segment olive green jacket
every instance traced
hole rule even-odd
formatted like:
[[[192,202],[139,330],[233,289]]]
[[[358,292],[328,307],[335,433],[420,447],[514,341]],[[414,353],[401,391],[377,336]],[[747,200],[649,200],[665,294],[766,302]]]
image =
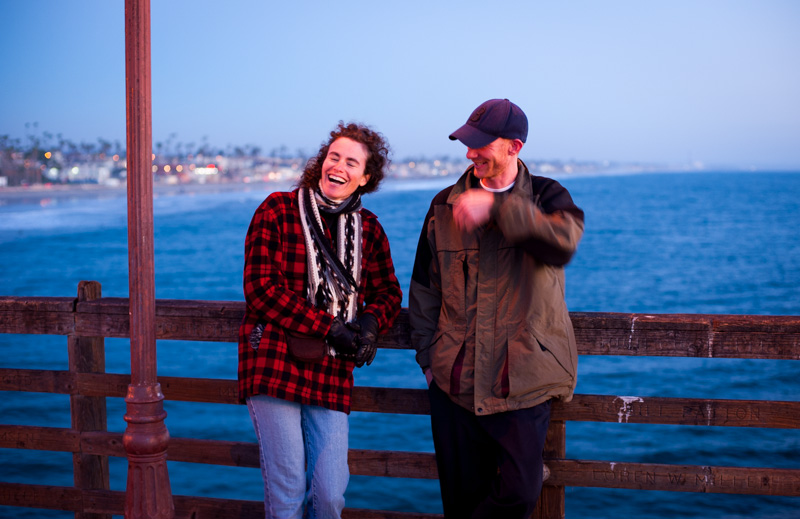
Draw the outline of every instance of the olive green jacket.
[[[409,305],[412,344],[417,352],[417,360],[423,370],[430,368],[436,384],[460,405],[482,415],[532,407],[554,397],[570,401],[576,384],[577,352],[573,330],[564,298],[565,290],[564,265],[571,259],[583,234],[583,211],[576,207],[567,190],[554,180],[531,175],[522,161],[518,161],[519,174],[511,191],[496,195],[489,223],[470,233],[459,231],[453,220],[453,202],[469,188],[479,186],[470,167],[454,185],[442,191],[433,199],[420,236],[410,288]]]

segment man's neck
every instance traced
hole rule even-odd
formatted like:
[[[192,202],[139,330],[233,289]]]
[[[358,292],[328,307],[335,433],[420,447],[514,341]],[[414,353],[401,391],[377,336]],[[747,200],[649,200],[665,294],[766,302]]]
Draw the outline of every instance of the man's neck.
[[[518,163],[516,155],[509,163],[502,174],[494,177],[482,179],[483,185],[488,188],[498,190],[503,190],[515,182],[518,172]]]

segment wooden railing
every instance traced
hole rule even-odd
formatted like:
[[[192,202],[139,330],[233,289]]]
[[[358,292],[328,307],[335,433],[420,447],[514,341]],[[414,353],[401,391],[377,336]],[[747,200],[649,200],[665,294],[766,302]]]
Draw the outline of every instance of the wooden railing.
[[[64,335],[68,337],[69,371],[0,368],[0,390],[70,394],[72,424],[69,429],[0,424],[0,448],[73,452],[74,487],[62,487],[0,482],[0,505],[74,511],[77,517],[98,519],[124,513],[125,493],[109,490],[108,456],[125,457],[121,433],[107,432],[105,397],[125,397],[130,375],[105,373],[104,338],[127,338],[129,331],[128,299],[99,297],[99,286],[93,282],[81,282],[77,297],[0,297],[0,333]],[[542,491],[537,518],[563,518],[565,514],[565,487],[595,487],[692,492],[800,496],[800,469],[720,467],[566,459],[566,422],[577,421],[799,429],[800,425],[800,401],[775,401],[613,396],[577,394],[570,404],[554,403],[545,455],[550,474]],[[598,313],[571,313],[580,354],[798,360],[800,356],[800,316],[660,315]],[[235,342],[244,308],[243,302],[158,300],[156,310],[157,339]],[[358,475],[409,478],[437,478],[435,460],[431,453],[350,449],[350,473]],[[168,460],[243,467],[258,467],[258,449],[255,443],[178,438],[169,439]],[[353,396],[353,410],[376,413],[429,414],[429,406],[425,389],[356,387]],[[166,400],[237,404],[236,380],[159,377]],[[175,495],[176,518],[263,518],[262,502]],[[436,514],[355,509],[344,509],[348,519],[416,519],[440,517]],[[404,309],[390,333],[381,339],[381,348],[409,349],[409,323]]]

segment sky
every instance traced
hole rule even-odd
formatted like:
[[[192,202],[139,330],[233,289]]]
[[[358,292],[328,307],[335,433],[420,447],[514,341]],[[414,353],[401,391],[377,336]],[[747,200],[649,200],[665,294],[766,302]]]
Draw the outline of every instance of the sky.
[[[266,152],[280,147],[313,154],[339,120],[363,122],[386,135],[396,160],[411,157],[462,157],[467,149],[447,138],[482,101],[508,97],[527,113],[530,131],[521,155],[543,160],[612,161],[674,164],[692,162],[725,166],[800,170],[800,3],[794,0],[538,1],[407,0],[389,1],[156,0],[151,2],[152,112],[154,142],[208,143],[221,149],[252,144]],[[78,142],[97,142],[99,138],[126,143],[124,0],[0,0],[0,134],[23,139],[32,132],[48,132]]]

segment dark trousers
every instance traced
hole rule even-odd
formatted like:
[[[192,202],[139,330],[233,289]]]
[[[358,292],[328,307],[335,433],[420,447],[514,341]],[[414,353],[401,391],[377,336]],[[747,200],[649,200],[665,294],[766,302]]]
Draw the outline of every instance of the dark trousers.
[[[534,511],[543,483],[543,463],[542,454],[550,419],[550,400],[531,408],[482,416],[478,416],[456,404],[433,382],[429,390],[432,429],[445,517],[447,519],[468,519],[489,518],[494,519],[529,518]]]

